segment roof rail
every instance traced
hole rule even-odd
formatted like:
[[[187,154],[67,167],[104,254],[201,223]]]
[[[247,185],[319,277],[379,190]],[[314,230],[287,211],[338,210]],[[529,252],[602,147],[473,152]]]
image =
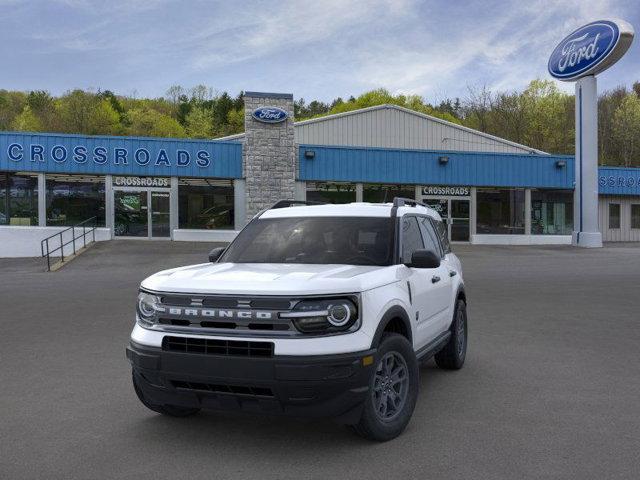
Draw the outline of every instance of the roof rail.
[[[304,205],[308,206],[313,205],[321,205],[325,203],[321,202],[301,200],[279,200],[268,209],[274,209],[285,208],[297,205]]]
[[[416,200],[400,197],[394,197],[393,202],[393,206],[395,207],[410,206],[422,206],[427,208],[429,207],[425,204]]]

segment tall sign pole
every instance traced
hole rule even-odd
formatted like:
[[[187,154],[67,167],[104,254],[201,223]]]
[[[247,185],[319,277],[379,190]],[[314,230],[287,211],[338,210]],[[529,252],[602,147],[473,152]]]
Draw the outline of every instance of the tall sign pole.
[[[599,20],[580,27],[561,41],[551,54],[548,65],[549,74],[561,81],[575,81],[575,172],[573,245],[584,247],[602,247],[602,237],[598,227],[598,158],[597,83],[596,75],[610,67],[622,57],[631,45],[634,34],[633,27],[625,21],[617,20]]]

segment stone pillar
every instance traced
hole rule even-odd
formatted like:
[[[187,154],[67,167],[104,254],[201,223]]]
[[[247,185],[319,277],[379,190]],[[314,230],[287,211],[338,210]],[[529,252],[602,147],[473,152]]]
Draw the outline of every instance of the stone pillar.
[[[243,152],[243,175],[245,179],[246,217],[248,221],[261,210],[270,206],[279,200],[294,199],[296,195],[297,155],[294,139],[294,127],[293,94],[245,92],[244,100],[245,108],[245,142]],[[288,112],[286,120],[275,123],[264,123],[253,118],[253,112],[259,107],[276,107]]]

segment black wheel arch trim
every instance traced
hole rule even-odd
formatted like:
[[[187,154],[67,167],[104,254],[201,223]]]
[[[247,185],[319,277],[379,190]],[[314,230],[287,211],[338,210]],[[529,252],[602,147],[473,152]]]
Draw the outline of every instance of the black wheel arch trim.
[[[379,346],[381,340],[384,332],[389,322],[397,318],[401,320],[407,332],[407,338],[411,344],[413,343],[412,336],[412,328],[409,316],[405,309],[398,305],[396,305],[389,308],[382,317],[375,332],[372,344],[372,348]]]

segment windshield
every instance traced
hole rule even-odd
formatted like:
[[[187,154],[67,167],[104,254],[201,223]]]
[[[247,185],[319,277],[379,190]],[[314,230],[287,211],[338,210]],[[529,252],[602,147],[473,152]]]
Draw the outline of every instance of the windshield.
[[[318,264],[381,265],[390,265],[392,258],[392,240],[393,229],[390,217],[305,217],[295,218],[256,219],[251,222],[228,248],[220,262],[244,263],[295,263]]]

